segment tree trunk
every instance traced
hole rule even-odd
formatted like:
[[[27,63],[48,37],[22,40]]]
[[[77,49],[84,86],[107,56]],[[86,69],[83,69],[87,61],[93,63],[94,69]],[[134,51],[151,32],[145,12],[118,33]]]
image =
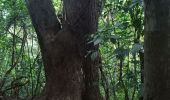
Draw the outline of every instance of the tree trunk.
[[[43,61],[45,72],[46,80],[46,84],[41,96],[36,99],[41,100],[99,100],[99,92],[98,83],[94,85],[91,85],[91,91],[88,85],[86,85],[87,80],[92,84],[97,82],[96,80],[98,72],[96,67],[97,63],[93,63],[90,58],[85,58],[86,53],[90,48],[86,46],[87,44],[86,40],[88,36],[92,33],[96,32],[98,15],[97,10],[97,0],[63,0],[64,7],[62,29],[59,22],[56,17],[54,8],[53,8],[51,0],[25,0],[30,13],[33,25],[34,25],[38,38],[41,50]],[[90,93],[85,97],[84,97],[85,93]],[[84,99],[84,98],[88,98],[89,99]]]
[[[143,96],[144,92],[143,94],[144,81],[144,52],[143,51],[139,51],[140,65],[140,75],[141,83],[140,82],[141,86],[140,92],[141,90],[141,96],[140,94],[139,100],[143,100]]]
[[[88,55],[84,61],[83,68],[85,76],[84,80],[85,84],[85,89],[83,93],[83,100],[101,100],[100,94],[99,91],[99,78],[98,73],[99,67],[97,65],[101,64],[101,60],[99,55],[94,59],[96,60],[91,60],[91,56],[89,54],[89,57]],[[92,44],[88,44],[86,48],[86,51],[92,50],[93,51],[98,51],[98,47],[96,47]]]
[[[144,100],[170,100],[170,15],[170,0],[144,0],[145,6],[145,43],[144,47],[145,51],[144,56],[144,78],[145,76],[144,85]]]

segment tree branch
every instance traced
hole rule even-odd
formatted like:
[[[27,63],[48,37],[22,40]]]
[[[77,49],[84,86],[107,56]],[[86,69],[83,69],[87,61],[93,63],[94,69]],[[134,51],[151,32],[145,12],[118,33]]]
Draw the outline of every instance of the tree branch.
[[[52,1],[50,0],[25,0],[26,2],[27,7],[29,11],[32,21],[33,25],[35,28],[35,30],[39,39],[40,45],[40,46],[45,45],[45,42],[47,42],[54,37],[54,36],[61,28],[60,24],[55,13],[55,9],[53,8]]]

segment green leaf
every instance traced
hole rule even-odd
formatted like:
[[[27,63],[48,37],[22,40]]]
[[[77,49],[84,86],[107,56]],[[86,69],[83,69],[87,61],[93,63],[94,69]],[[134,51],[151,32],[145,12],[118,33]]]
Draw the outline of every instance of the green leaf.
[[[94,61],[98,56],[98,52],[96,51],[94,52],[92,52],[91,57],[92,60]]]
[[[141,44],[137,43],[135,43],[132,48],[131,51],[132,54],[137,54],[135,53],[139,52],[139,50],[143,49],[143,46]]]
[[[121,38],[117,35],[113,35],[110,37],[110,41],[113,43],[116,43],[118,39],[119,39]]]
[[[121,47],[117,48],[114,50],[115,56],[116,54],[117,59],[124,59],[129,53],[129,49],[125,49]]]
[[[97,38],[94,42],[94,45],[97,45],[102,42],[102,38],[101,37]]]

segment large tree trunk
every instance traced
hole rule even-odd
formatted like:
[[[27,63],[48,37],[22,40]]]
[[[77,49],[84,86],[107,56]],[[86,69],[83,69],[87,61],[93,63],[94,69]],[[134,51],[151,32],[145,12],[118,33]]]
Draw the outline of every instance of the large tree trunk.
[[[35,28],[38,37],[42,55],[44,65],[46,80],[46,84],[44,90],[42,94],[38,99],[40,100],[99,100],[99,91],[98,84],[88,86],[86,83],[88,81],[92,84],[97,82],[96,80],[98,72],[96,66],[98,62],[94,63],[89,57],[85,59],[86,51],[92,48],[86,47],[87,43],[86,40],[88,36],[92,33],[96,32],[97,24],[97,0],[63,0],[64,6],[64,20],[62,24],[62,30],[56,16],[51,0],[26,0],[27,6],[29,10],[33,24]],[[85,97],[85,93],[89,93],[86,98],[89,99],[84,99]]]
[[[144,78],[145,76],[144,85],[144,100],[170,100],[170,0],[144,0],[145,6],[145,43],[144,47],[145,51],[144,56]]]
[[[79,42],[81,46],[81,50],[83,57],[83,67],[82,65],[84,75],[83,79],[83,83],[84,87],[82,93],[82,100],[99,100],[100,98],[98,79],[98,70],[97,66],[99,63],[100,58],[99,57],[92,61],[90,56],[87,56],[87,52],[90,51],[98,51],[98,47],[96,47],[92,44],[88,44],[88,43],[87,39],[90,34],[91,36],[91,33],[95,33],[97,29],[98,13],[100,7],[99,4],[98,6],[99,2],[98,0],[64,0],[64,6],[65,14],[69,16],[66,17],[66,22],[69,22],[70,28],[71,26],[75,34],[76,33],[77,33],[79,40],[80,38]],[[82,35],[83,37],[83,38],[81,37]],[[86,56],[88,57],[85,57]]]

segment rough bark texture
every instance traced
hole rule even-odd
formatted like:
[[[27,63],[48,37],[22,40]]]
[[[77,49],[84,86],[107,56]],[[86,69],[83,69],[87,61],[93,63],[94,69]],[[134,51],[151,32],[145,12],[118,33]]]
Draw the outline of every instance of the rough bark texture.
[[[86,52],[96,47],[92,46],[86,46],[88,45],[86,40],[88,35],[92,33],[96,32],[98,15],[97,0],[63,0],[64,6],[64,18],[62,29],[61,28],[59,22],[56,17],[54,8],[53,8],[51,0],[25,0],[30,13],[33,25],[34,25],[38,38],[42,54],[43,61],[44,65],[46,80],[46,85],[42,94],[37,100],[99,100],[99,90],[97,77],[98,73],[97,67],[98,61],[92,61],[90,57],[85,58]]]
[[[144,47],[145,51],[144,56],[144,78],[145,76],[144,83],[144,100],[170,100],[170,5],[170,0],[144,0],[145,6],[145,43]]]
[[[101,60],[99,56],[98,57],[97,56],[95,60],[91,60],[91,57],[89,56],[84,60],[83,67],[85,77],[84,78],[85,86],[85,90],[83,92],[83,96],[82,94],[83,99],[81,100],[101,100],[100,94],[99,91],[99,83],[98,79],[99,79],[98,73],[98,69],[97,65],[101,62]],[[88,50],[96,50],[94,51],[98,50],[98,47],[93,46],[93,44],[89,44],[87,45],[85,50],[87,51]]]

